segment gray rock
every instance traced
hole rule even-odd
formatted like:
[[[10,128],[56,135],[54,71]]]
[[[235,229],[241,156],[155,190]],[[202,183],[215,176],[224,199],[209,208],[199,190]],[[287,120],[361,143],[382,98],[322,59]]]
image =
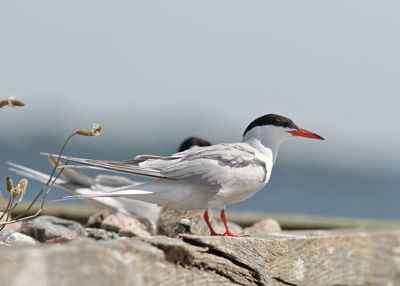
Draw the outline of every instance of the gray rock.
[[[180,211],[164,207],[162,210],[158,222],[158,234],[163,235],[170,237],[178,237],[181,233],[186,233],[202,235],[209,235],[209,231],[207,226],[204,221],[203,216],[204,211]]]
[[[21,232],[30,236],[36,239],[41,242],[52,241],[59,241],[70,240],[82,236],[86,236],[86,232],[82,225],[74,221],[59,218],[50,216],[41,216],[31,220],[23,222],[21,229]]]
[[[120,236],[118,233],[99,228],[88,228],[84,229],[86,230],[87,237],[92,238],[96,240],[107,240],[119,238]]]
[[[107,217],[111,215],[110,211],[106,208],[89,217],[88,221],[86,225],[88,227],[93,227],[97,228],[101,226],[103,222]],[[156,235],[156,226],[154,222],[150,219],[146,217],[134,216],[132,216],[146,226],[146,230],[152,235]]]
[[[4,243],[6,245],[34,245],[38,243],[36,240],[29,236],[15,231],[6,227],[1,231],[0,232],[0,242]]]
[[[86,225],[88,227],[100,227],[104,219],[110,215],[110,212],[108,208],[105,208],[101,210],[94,214],[89,217],[87,222]]]
[[[262,220],[251,226],[244,229],[244,233],[247,234],[258,234],[272,232],[280,232],[281,228],[279,222],[273,219],[268,218],[263,220]]]
[[[121,213],[116,213],[108,216],[102,221],[101,227],[109,231],[113,231],[118,233],[122,236],[135,237],[133,236],[144,237],[150,237],[151,235],[147,230],[146,226],[137,219],[133,217],[125,215]]]

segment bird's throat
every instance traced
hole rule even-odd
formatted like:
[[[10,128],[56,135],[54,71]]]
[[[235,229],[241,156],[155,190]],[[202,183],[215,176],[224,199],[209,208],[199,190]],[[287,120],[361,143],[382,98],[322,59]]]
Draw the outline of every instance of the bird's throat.
[[[273,160],[273,164],[275,163],[278,153],[278,149],[280,145],[286,138],[282,138],[282,137],[273,132],[262,132],[263,130],[257,128],[253,128],[255,129],[249,131],[243,138],[242,142],[246,142],[255,148],[262,153],[266,154],[272,152]]]

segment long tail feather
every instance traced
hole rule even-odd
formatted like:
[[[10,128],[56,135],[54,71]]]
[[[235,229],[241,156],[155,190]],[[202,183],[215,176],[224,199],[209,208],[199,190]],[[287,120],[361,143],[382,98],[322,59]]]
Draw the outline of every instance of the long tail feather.
[[[105,170],[136,175],[140,176],[156,178],[165,178],[159,171],[149,168],[144,168],[139,166],[140,160],[118,161],[96,160],[88,159],[84,158],[80,158],[69,156],[61,156],[61,159],[79,163],[86,165],[87,166],[75,165],[68,165],[64,168],[83,168],[90,169]],[[40,153],[43,155],[54,158],[58,158],[59,155],[48,153]]]
[[[65,199],[82,199],[104,197],[125,197],[139,195],[147,195],[154,194],[153,192],[140,190],[118,190],[118,189],[108,193],[96,193],[84,195],[78,195],[66,196],[62,198]]]
[[[47,182],[49,178],[49,175],[33,169],[8,161],[7,164],[11,166],[9,170],[14,172],[22,176],[25,176],[34,179],[43,183]],[[56,182],[56,184],[64,184],[67,182],[59,177]]]

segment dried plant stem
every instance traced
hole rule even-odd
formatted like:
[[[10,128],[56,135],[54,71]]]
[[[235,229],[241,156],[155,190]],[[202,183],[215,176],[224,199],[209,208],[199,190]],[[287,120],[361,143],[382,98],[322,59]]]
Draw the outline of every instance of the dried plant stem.
[[[60,159],[68,143],[72,137],[76,135],[76,131],[75,133],[71,134],[66,140],[63,145],[59,153],[59,156],[57,158],[56,163],[53,169],[48,181],[46,183],[46,187],[49,184],[52,179],[53,176],[56,171],[59,164]]]
[[[24,217],[28,211],[29,211],[40,196],[44,191],[44,189],[41,189],[39,193],[31,203],[24,213],[14,218],[12,221],[0,222],[0,226],[26,220],[37,217],[41,212],[42,211],[44,206],[45,200],[50,191],[53,187],[54,184],[61,174],[64,169],[62,169],[54,179],[50,185],[48,187],[48,191],[46,191],[42,199],[41,204],[38,211],[35,213],[29,216]]]
[[[44,206],[45,200],[47,196],[53,187],[54,184],[61,174],[64,169],[61,169],[61,170],[53,180],[53,177],[58,167],[61,156],[64,151],[65,148],[69,141],[76,133],[72,133],[67,139],[64,143],[61,149],[55,165],[49,178],[45,185],[47,188],[47,190],[41,189],[39,193],[34,199],[28,207],[22,214],[18,215],[15,219],[19,221],[35,217],[40,214]],[[26,217],[24,217],[43,193],[44,193],[39,210],[33,215]]]
[[[75,132],[69,136],[67,138],[61,148],[55,164],[48,180],[46,183],[44,188],[42,188],[29,205],[22,213],[10,220],[11,213],[21,201],[27,186],[28,182],[26,179],[22,179],[17,186],[13,186],[11,178],[7,176],[7,189],[9,192],[9,198],[8,203],[0,218],[1,221],[6,215],[6,218],[4,222],[0,221],[0,231],[8,224],[26,220],[37,217],[42,211],[45,203],[46,198],[52,189],[55,183],[63,172],[64,168],[59,171],[57,169],[59,165],[61,157],[67,145],[73,136],[77,135],[90,136],[96,136],[100,134],[101,130],[101,126],[95,123],[91,131],[84,129],[79,129]],[[25,216],[32,208],[39,199],[42,196],[40,205],[38,210],[33,214],[29,216]],[[1,101],[0,105],[5,103]],[[11,101],[8,101],[9,106]],[[67,165],[68,161],[64,164]],[[17,102],[15,105],[20,103]],[[54,175],[58,172],[56,176]]]
[[[10,208],[12,204],[12,198],[10,194],[9,198],[8,203],[0,218],[0,222],[6,214]]]
[[[11,214],[12,208],[10,207],[6,213],[6,216],[5,221],[9,221],[10,217],[11,219]],[[14,201],[14,197],[13,199],[12,197],[10,206],[12,206]]]
[[[7,218],[5,222],[0,222],[0,226],[2,226],[13,223],[33,218],[39,215],[43,209],[45,201],[54,184],[61,174],[63,170],[61,170],[53,180],[54,175],[59,165],[60,159],[67,145],[71,138],[77,134],[76,132],[69,136],[64,143],[60,151],[55,165],[48,180],[45,185],[47,188],[46,192],[44,188],[40,190],[40,191],[35,197],[28,207],[27,207],[23,213],[15,217],[13,220],[9,221],[8,220],[12,211],[20,201],[22,198],[14,205],[14,199],[10,193],[8,204],[0,218],[0,221],[7,213]],[[31,209],[37,201],[42,195],[44,192],[44,196],[42,198],[40,206],[38,211],[32,215],[25,217],[25,216]],[[0,227],[0,231],[1,229],[4,227]]]

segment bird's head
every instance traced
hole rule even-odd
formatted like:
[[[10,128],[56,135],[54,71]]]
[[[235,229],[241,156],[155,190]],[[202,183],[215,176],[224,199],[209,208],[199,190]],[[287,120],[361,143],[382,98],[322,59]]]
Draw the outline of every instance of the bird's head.
[[[324,140],[324,138],[314,133],[298,127],[292,120],[286,117],[274,114],[268,114],[258,118],[251,122],[245,130],[243,136],[244,142],[252,138],[256,138],[263,142],[267,142],[270,144],[274,144],[278,145],[284,141],[290,138],[295,137],[302,137],[321,140]]]
[[[186,139],[182,142],[178,150],[178,152],[180,152],[193,148],[197,147],[201,147],[210,146],[211,144],[210,142],[204,139],[198,137],[194,137],[194,136]]]

